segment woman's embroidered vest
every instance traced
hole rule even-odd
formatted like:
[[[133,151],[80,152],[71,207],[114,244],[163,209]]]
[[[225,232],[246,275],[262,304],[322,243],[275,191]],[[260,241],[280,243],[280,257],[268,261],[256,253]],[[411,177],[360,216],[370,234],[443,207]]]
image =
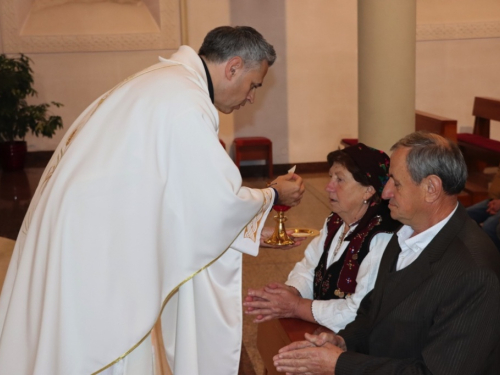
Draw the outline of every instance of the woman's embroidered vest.
[[[364,216],[359,222],[355,230],[348,236],[343,241],[350,241],[347,247],[339,259],[328,267],[326,266],[332,241],[343,222],[337,214],[333,213],[329,216],[327,223],[327,236],[325,241],[323,253],[315,270],[314,285],[314,299],[319,300],[324,300],[344,298],[355,292],[356,286],[356,280],[360,264],[369,252],[369,248],[370,242],[374,235],[384,232],[388,233],[392,233],[399,228],[401,224],[391,219],[385,201],[379,205],[371,206]]]

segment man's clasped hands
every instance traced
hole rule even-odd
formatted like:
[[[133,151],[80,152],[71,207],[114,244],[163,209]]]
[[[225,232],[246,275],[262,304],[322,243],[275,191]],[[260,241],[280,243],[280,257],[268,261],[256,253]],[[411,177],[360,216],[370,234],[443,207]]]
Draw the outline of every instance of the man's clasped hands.
[[[335,374],[335,368],[339,355],[347,350],[343,338],[331,332],[323,332],[317,335],[313,334],[305,334],[306,340],[294,342],[279,350],[279,353],[273,357],[274,365],[279,372],[284,372],[288,374],[313,374],[318,375]]]

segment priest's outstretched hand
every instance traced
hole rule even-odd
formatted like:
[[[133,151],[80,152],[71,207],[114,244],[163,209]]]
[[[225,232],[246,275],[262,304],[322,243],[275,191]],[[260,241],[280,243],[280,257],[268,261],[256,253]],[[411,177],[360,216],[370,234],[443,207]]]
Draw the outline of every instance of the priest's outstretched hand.
[[[282,205],[291,206],[289,207],[297,206],[300,202],[304,193],[305,189],[304,184],[302,178],[298,175],[294,173],[289,173],[285,175],[280,176],[269,184],[277,191],[279,196],[277,204]]]

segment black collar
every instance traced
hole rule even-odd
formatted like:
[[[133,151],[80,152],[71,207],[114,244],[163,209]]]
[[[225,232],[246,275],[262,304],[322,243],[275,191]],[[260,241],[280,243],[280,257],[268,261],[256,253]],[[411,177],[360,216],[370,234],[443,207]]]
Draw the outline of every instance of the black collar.
[[[206,73],[208,86],[209,94],[212,104],[214,104],[214,90],[212,80],[209,71],[205,62],[203,58],[202,59],[200,55],[200,58],[202,62]]]

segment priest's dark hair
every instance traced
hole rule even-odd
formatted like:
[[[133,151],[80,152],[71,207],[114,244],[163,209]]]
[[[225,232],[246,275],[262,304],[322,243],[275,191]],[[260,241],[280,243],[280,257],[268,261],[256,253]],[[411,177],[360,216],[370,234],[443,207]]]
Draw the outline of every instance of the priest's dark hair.
[[[236,56],[242,57],[246,69],[252,69],[258,66],[262,61],[266,60],[269,66],[273,65],[276,58],[276,53],[273,46],[267,42],[261,34],[253,28],[248,26],[238,26],[234,27],[228,26],[221,26],[210,31],[206,36],[199,50],[199,54],[205,57],[207,61],[217,63],[222,63]]]

